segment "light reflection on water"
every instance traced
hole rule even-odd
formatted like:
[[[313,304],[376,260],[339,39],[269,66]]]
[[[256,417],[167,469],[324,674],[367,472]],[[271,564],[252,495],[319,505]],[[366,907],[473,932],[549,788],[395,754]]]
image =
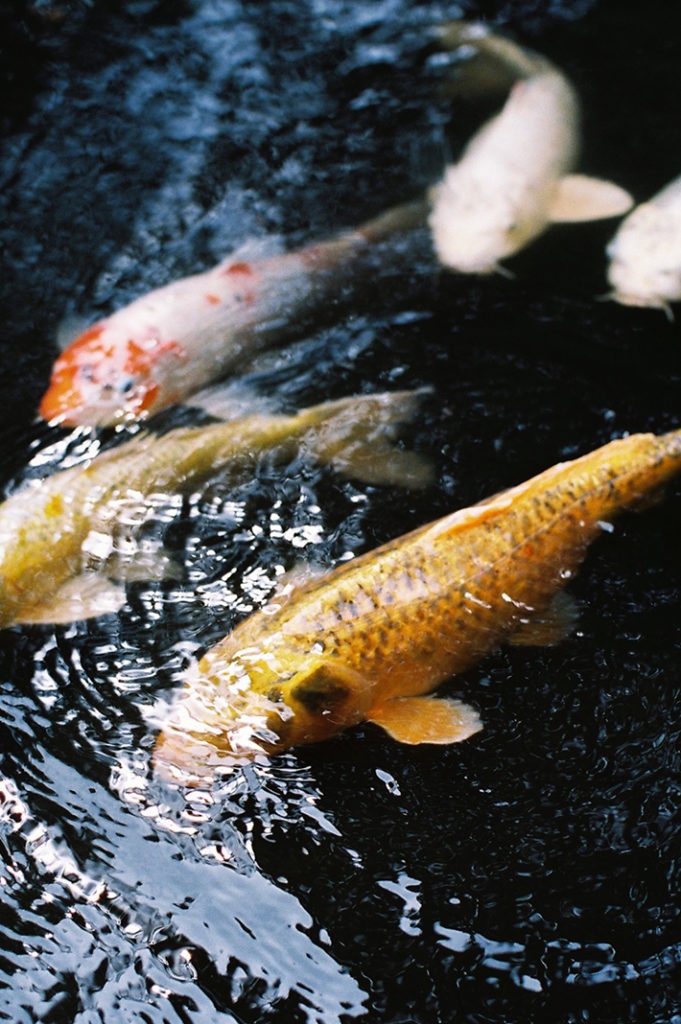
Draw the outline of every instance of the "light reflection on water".
[[[359,391],[433,384],[436,396],[404,437],[437,460],[438,486],[419,496],[360,486],[298,460],[282,467],[265,463],[238,489],[218,479],[179,501],[162,500],[144,528],[180,562],[181,577],[161,583],[132,582],[121,614],[58,628],[5,630],[0,657],[0,1012],[13,1022],[333,1023],[358,1017],[392,1024],[458,1021],[670,1021],[679,1009],[680,756],[678,495],[607,537],[574,584],[582,604],[579,635],[551,652],[505,651],[450,687],[482,710],[485,732],[457,750],[403,749],[367,725],[330,743],[239,769],[208,788],[180,790],[155,778],[149,766],[156,728],[197,656],[270,595],[300,561],[328,566],[626,430],[669,428],[678,420],[678,339],[662,321],[592,302],[602,285],[600,255],[610,228],[555,231],[516,263],[516,280],[438,280],[427,265],[394,284],[387,310],[366,309],[280,352],[263,354],[251,369],[257,389],[288,408]],[[252,236],[308,241],[426,188],[441,165],[451,113],[432,102],[438,64],[419,58],[423,28],[452,14],[449,5],[328,1],[160,5],[144,0],[120,15],[107,5],[64,5],[71,20],[43,39],[47,68],[3,156],[6,261],[3,318],[12,342],[3,350],[9,430],[1,469],[16,484],[85,460],[120,437],[52,431],[30,423],[52,359],[56,323],[69,311],[100,315],[151,287],[209,265]],[[619,172],[642,197],[678,156],[675,50],[660,56],[660,12],[612,19],[604,3],[508,2],[484,10],[569,68],[586,100],[586,151],[605,175]],[[641,150],[644,124],[657,145],[655,166]],[[163,425],[195,421],[195,413],[176,412]]]
[[[69,821],[89,819],[95,806],[100,824],[79,856],[74,855],[60,825],[37,822],[11,779],[2,781],[3,846],[9,856],[2,882],[10,907],[27,886],[38,885],[46,892],[41,899],[66,912],[56,930],[28,932],[22,943],[27,950],[13,962],[17,971],[34,959],[33,984],[40,986],[42,977],[51,973],[58,984],[60,957],[54,947],[64,940],[84,957],[79,970],[78,997],[110,1010],[136,995],[127,976],[145,966],[149,1004],[162,1005],[182,993],[171,981],[184,982],[196,977],[193,957],[207,958],[230,989],[235,1005],[250,1005],[249,991],[256,988],[259,1000],[284,1000],[294,991],[302,993],[308,1020],[335,1018],[342,1012],[357,1015],[365,995],[351,977],[340,970],[331,956],[308,936],[314,922],[295,897],[259,872],[250,843],[250,823],[239,804],[244,795],[254,799],[259,809],[283,820],[290,815],[292,794],[272,787],[263,797],[263,781],[254,767],[212,793],[160,794],[149,783],[143,758],[113,769],[109,788],[90,783],[81,804],[82,779],[78,770],[45,758],[51,788],[71,797],[60,810],[67,830]],[[98,984],[89,987],[88,964],[96,955],[95,936],[106,936],[106,946],[115,945],[116,956],[100,964]],[[286,780],[295,784],[293,771]],[[47,777],[38,781],[45,789]]]

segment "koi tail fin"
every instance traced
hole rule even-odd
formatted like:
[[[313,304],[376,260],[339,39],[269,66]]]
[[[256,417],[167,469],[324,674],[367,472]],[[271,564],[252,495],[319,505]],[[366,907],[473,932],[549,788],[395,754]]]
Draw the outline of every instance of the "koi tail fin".
[[[389,208],[359,226],[352,234],[361,236],[367,243],[374,244],[406,234],[426,226],[430,206],[427,198],[423,197],[414,201]]]
[[[434,28],[432,33],[441,49],[457,52],[455,74],[442,85],[441,92],[447,97],[461,95],[469,97],[492,95],[499,92],[506,92],[518,81],[549,71],[555,71],[555,67],[543,56],[506,38],[493,33],[482,23],[459,21],[453,21]]]
[[[396,485],[414,489],[426,487],[434,481],[432,464],[424,457],[416,452],[393,446],[400,424],[413,419],[428,388],[418,390],[364,395],[322,404],[305,411],[302,415],[319,425],[303,439],[302,446],[318,459],[332,464],[340,472],[365,483],[383,485]]]

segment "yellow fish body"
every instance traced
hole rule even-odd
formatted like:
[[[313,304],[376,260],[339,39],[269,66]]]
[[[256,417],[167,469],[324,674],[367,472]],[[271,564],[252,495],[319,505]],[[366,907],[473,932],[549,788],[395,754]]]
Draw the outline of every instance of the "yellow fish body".
[[[476,711],[453,700],[427,696],[447,678],[470,667],[505,640],[528,643],[551,642],[566,625],[562,588],[578,567],[589,544],[613,516],[647,498],[681,468],[681,430],[662,436],[643,434],[617,440],[575,461],[559,464],[524,483],[475,506],[460,510],[345,564],[252,615],[204,656],[156,741],[156,767],[182,779],[213,774],[215,770],[263,752],[272,754],[291,746],[321,740],[365,719],[383,726],[393,737],[408,743],[449,743],[466,738],[481,727]]]
[[[66,469],[16,492],[0,505],[0,626],[31,622],[66,622],[117,609],[124,601],[124,591],[110,579],[153,579],[168,576],[169,561],[163,553],[142,550],[134,544],[135,530],[174,494],[223,469],[237,479],[247,477],[264,451],[292,455],[298,450],[364,481],[421,486],[429,481],[430,469],[419,455],[389,446],[398,423],[413,415],[419,401],[419,392],[395,392],[341,399],[302,410],[295,415],[254,415],[228,422],[172,430],[165,435],[136,438],[97,456],[88,464]]]

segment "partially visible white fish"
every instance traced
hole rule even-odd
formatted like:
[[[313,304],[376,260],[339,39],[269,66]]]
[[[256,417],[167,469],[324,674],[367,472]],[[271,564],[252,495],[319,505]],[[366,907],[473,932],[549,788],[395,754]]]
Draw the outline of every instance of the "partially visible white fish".
[[[504,72],[514,71],[517,79],[501,112],[484,125],[467,146],[460,160],[446,169],[442,182],[433,189],[433,207],[429,220],[437,256],[444,265],[459,272],[484,274],[499,270],[500,261],[522,249],[553,222],[581,221],[621,215],[633,205],[628,192],[609,182],[569,173],[577,161],[579,146],[579,113],[577,95],[565,76],[545,58],[488,33],[478,25],[455,26],[440,33],[445,45],[464,45],[500,63]]]
[[[668,317],[672,318],[670,303],[681,300],[681,177],[680,175],[648,201],[637,206],[626,218],[609,244],[606,251],[610,261],[607,273],[608,279],[614,290],[609,297],[625,305],[657,308],[664,310]]]

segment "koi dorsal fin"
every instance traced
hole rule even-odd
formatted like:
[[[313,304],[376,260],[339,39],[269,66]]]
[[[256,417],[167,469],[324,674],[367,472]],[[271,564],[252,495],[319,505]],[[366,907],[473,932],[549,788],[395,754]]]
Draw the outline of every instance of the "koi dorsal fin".
[[[509,510],[516,499],[527,492],[530,481],[497,494],[474,505],[460,509],[431,526],[434,537],[450,537],[460,532],[477,526]]]
[[[541,492],[552,485],[558,483],[581,459],[570,462],[559,462],[526,481],[500,492],[471,506],[459,510],[432,525],[433,536],[438,538],[452,536],[460,531],[472,528],[508,511],[514,504],[535,492]],[[581,458],[586,461],[586,456]]]
[[[462,741],[482,729],[482,724],[478,713],[471,707],[457,700],[425,696],[393,698],[372,709],[366,718],[382,727],[390,736],[401,742],[412,745],[424,743],[439,744],[449,744]]]
[[[413,418],[428,389],[417,390],[363,395],[328,403],[308,409],[303,414],[315,428],[313,436],[301,444],[303,452],[308,448],[318,458],[333,465],[336,470],[354,479],[370,484],[402,486],[418,490],[434,482],[433,466],[426,457],[416,452],[402,449],[393,444],[399,425]]]

